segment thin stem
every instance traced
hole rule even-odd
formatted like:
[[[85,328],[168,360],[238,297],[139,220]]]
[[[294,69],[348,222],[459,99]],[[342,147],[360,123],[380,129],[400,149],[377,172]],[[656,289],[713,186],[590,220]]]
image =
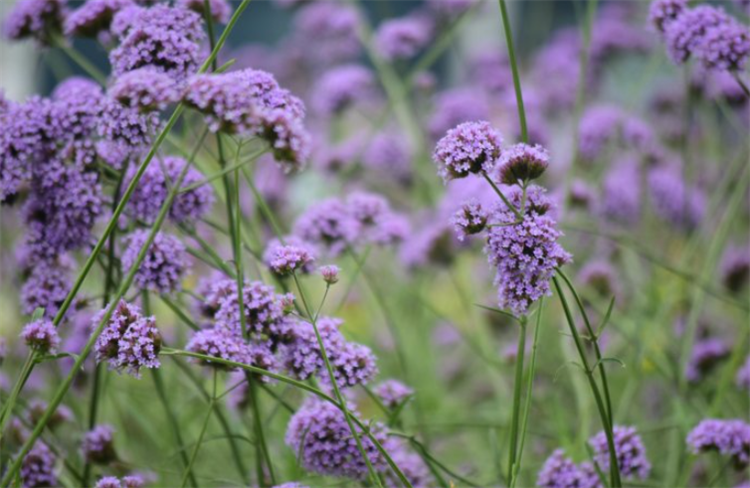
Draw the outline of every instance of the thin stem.
[[[510,480],[510,488],[514,488],[518,480],[518,475],[520,471],[521,464],[530,414],[530,408],[532,397],[535,370],[538,345],[539,332],[541,323],[541,318],[544,299],[542,296],[537,311],[537,318],[535,326],[533,343],[527,383],[527,394],[523,409],[523,416],[517,459]]]
[[[482,172],[482,175],[485,179],[491,186],[495,192],[501,199],[505,204],[516,216],[519,220],[523,221],[523,215],[507,198],[502,192],[496,184],[489,176],[486,172]]]
[[[528,130],[519,73],[516,60],[514,46],[509,17],[505,0],[499,0],[499,4],[504,28],[509,60],[511,67],[517,106],[521,133],[522,142],[528,143]]]
[[[367,467],[371,482],[380,488],[383,488],[382,482],[375,471],[369,458],[362,444],[359,434],[354,426],[351,415],[338,386],[334,371],[329,359],[324,343],[318,329],[316,320],[310,308],[298,278],[294,271],[292,275],[302,300],[307,315],[310,320],[314,330],[320,351],[325,363],[334,392],[336,398],[342,410],[344,416],[357,445],[357,447],[363,457]]]
[[[525,354],[525,346],[526,326],[527,320],[526,316],[522,316],[519,321],[520,325],[515,368],[514,391],[513,398],[513,405],[510,435],[509,462],[508,460],[508,479],[512,480],[516,462],[518,442],[518,435],[521,406],[521,400],[523,381],[523,370]]]
[[[740,86],[742,90],[749,99],[750,97],[750,89],[746,83],[742,80],[738,72],[736,71],[732,71],[731,73],[737,82]]]
[[[611,484],[613,488],[621,488],[620,474],[617,460],[612,429],[612,423],[608,415],[597,384],[593,376],[593,373],[589,366],[585,351],[569,306],[557,277],[553,277],[553,282],[564,310],[566,319],[582,363],[583,368],[590,385],[597,407],[599,411],[607,441],[610,458],[610,468]]]
[[[205,418],[197,441],[194,447],[188,464],[184,472],[181,484],[181,488],[185,488],[189,475],[192,471],[194,464],[203,441],[216,399],[217,381],[217,369],[214,369],[213,374],[213,392]]]
[[[249,387],[250,402],[253,415],[253,419],[257,444],[261,454],[257,460],[264,459],[270,476],[271,485],[276,485],[276,479],[269,451],[265,437],[260,407],[258,401],[258,395],[257,378],[252,377],[250,373],[247,373],[247,379]],[[261,487],[269,486],[265,479],[262,462],[258,462],[258,482]]]

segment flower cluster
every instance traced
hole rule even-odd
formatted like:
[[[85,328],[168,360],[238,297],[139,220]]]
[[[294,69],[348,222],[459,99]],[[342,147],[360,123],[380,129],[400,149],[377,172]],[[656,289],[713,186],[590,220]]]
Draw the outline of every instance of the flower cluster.
[[[433,27],[431,20],[424,16],[415,15],[407,17],[397,18],[383,22],[378,28],[375,34],[375,43],[381,56],[388,60],[412,58],[424,48],[431,39]]]
[[[565,454],[562,449],[558,449],[546,460],[542,468],[537,475],[537,486],[541,488],[601,488],[601,482],[595,469],[592,463],[588,462],[584,462],[577,465],[569,458],[565,458]]]
[[[501,225],[489,228],[487,244],[485,248],[490,264],[496,267],[497,272],[495,282],[498,287],[498,297],[500,307],[521,315],[527,313],[531,304],[543,296],[550,294],[549,281],[554,275],[556,268],[571,261],[571,255],[564,250],[557,241],[562,234],[556,227],[556,222],[553,215],[553,204],[541,187],[530,185],[526,193],[526,207],[521,222],[517,223],[518,217],[503,203],[498,203],[490,215],[489,223]],[[508,198],[518,211],[522,209],[523,192],[517,187],[513,187],[508,193]]]
[[[324,115],[332,115],[337,114],[354,105],[372,99],[374,90],[374,77],[370,70],[360,65],[344,65],[329,70],[319,80],[314,90],[315,110]]]
[[[694,454],[706,451],[717,451],[723,456],[729,457],[737,467],[742,468],[750,464],[750,425],[741,420],[704,419],[687,435],[686,442]]]
[[[55,326],[50,320],[44,319],[38,319],[26,325],[23,329],[21,336],[27,346],[41,354],[55,354],[60,346],[60,339]]]
[[[166,106],[179,99],[179,93],[172,78],[166,74],[149,66],[124,73],[115,80],[109,92],[110,96],[124,105],[133,108],[146,112],[164,110]]]
[[[98,425],[84,436],[81,447],[85,458],[92,463],[106,465],[116,460],[117,456],[114,444],[114,428],[109,425]]]
[[[155,325],[155,317],[144,317],[139,307],[121,300],[115,307],[101,334],[95,343],[96,361],[107,361],[110,368],[119,372],[126,371],[139,379],[141,368],[157,368],[161,365],[158,357],[162,341],[161,336]],[[93,318],[92,322],[95,328],[105,316],[106,308]]]
[[[702,221],[706,206],[705,195],[701,189],[686,185],[680,168],[664,166],[653,168],[648,175],[648,181],[652,202],[656,214],[664,220],[680,228],[691,230],[695,229]]]
[[[177,237],[166,234],[162,232],[158,232],[149,246],[135,274],[134,279],[137,286],[142,289],[164,294],[172,293],[180,288],[182,279],[189,267],[185,246]],[[127,237],[127,246],[122,256],[122,262],[124,269],[129,270],[136,264],[139,255],[149,239],[150,230],[142,229],[134,232]]]
[[[99,479],[94,488],[142,488],[147,482],[139,475],[128,475],[130,476],[125,476],[120,479],[113,476],[106,476]]]
[[[301,240],[292,236],[288,236],[283,244],[277,240],[272,241],[269,245],[263,257],[265,264],[276,274],[282,276],[286,276],[296,272],[305,273],[310,273],[313,269],[313,264],[315,260],[315,256],[314,251]]]
[[[622,476],[629,479],[637,478],[642,480],[647,478],[651,469],[651,465],[646,455],[645,447],[635,428],[630,426],[615,426],[613,428],[613,438],[618,467]],[[605,432],[601,431],[588,441],[594,454],[594,460],[604,472],[608,472],[610,458],[608,445]]]
[[[466,177],[471,173],[477,174],[482,172],[489,173],[500,156],[502,139],[499,133],[486,121],[480,122],[469,122],[463,123],[448,131],[446,135],[437,143],[434,153],[433,158],[439,169],[439,174],[445,182],[453,179]]]
[[[134,0],[88,0],[77,9],[69,14],[65,20],[65,33],[70,36],[91,37],[101,37],[108,33],[112,20],[117,13],[124,9],[135,5]]]
[[[14,8],[5,20],[4,33],[7,38],[15,40],[27,38],[33,38],[41,45],[48,46],[58,42],[56,37],[61,36],[67,11],[66,2],[62,0],[21,0]]]
[[[373,391],[387,408],[393,409],[398,407],[414,395],[414,390],[411,388],[396,380],[391,379],[378,384],[373,390]]]
[[[40,441],[36,443],[32,449],[27,453],[22,462],[20,474],[23,486],[27,488],[39,488],[57,486],[59,483],[55,471],[55,467],[57,458],[47,445]]]
[[[729,357],[731,350],[728,344],[720,338],[705,338],[697,341],[694,346],[687,367],[685,374],[687,379],[691,382],[697,382],[707,375],[718,364]]]

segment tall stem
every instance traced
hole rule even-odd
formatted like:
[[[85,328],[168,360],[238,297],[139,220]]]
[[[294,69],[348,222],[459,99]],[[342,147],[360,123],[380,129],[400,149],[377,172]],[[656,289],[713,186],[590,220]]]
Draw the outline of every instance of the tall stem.
[[[345,419],[355,440],[358,449],[364,460],[368,470],[370,481],[379,488],[383,488],[381,481],[374,469],[370,460],[362,444],[360,436],[352,421],[352,416],[346,403],[346,400],[341,393],[336,380],[334,371],[325,348],[325,346],[317,326],[317,322],[308,303],[303,290],[295,272],[292,275],[302,300],[307,315],[310,320],[314,330],[320,351],[325,363],[336,399],[341,407]]]
[[[527,124],[519,72],[516,60],[513,38],[510,23],[510,21],[505,0],[499,0],[499,4],[503,23],[509,60],[511,67],[520,126],[522,142],[528,143],[528,133]]]
[[[203,441],[212,412],[216,401],[217,383],[217,374],[218,370],[215,368],[213,372],[213,386],[212,395],[200,433],[191,455],[189,462],[184,472],[181,484],[182,488],[186,487],[189,475],[192,471],[194,464]]]
[[[526,326],[527,320],[526,316],[521,316],[519,322],[520,326],[519,335],[517,346],[517,352],[515,370],[513,405],[510,436],[510,443],[508,467],[508,480],[512,480],[515,469],[517,453],[519,424],[523,377],[523,371],[525,352],[525,346]]]

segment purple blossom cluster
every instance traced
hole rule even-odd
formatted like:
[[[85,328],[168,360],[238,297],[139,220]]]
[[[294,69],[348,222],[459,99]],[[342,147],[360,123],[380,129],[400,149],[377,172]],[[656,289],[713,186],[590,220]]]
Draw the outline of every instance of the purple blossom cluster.
[[[434,161],[438,166],[438,172],[445,182],[452,179],[463,178],[471,174],[490,173],[501,153],[502,138],[488,121],[462,123],[448,131],[444,137],[437,143],[433,156]]]
[[[606,219],[628,225],[632,225],[638,222],[641,216],[641,175],[638,160],[626,155],[613,162],[612,166],[604,176],[598,212]]]
[[[631,426],[622,426],[614,425],[613,430],[614,444],[618,467],[622,476],[628,479],[647,479],[651,470],[651,465],[646,455],[645,447],[635,428]],[[601,431],[589,440],[589,444],[593,452],[595,462],[606,473],[609,469],[610,456],[605,432]]]
[[[319,2],[311,2],[300,9],[294,20],[294,36],[293,41],[295,45],[307,46],[306,53],[310,64],[321,66],[328,66],[353,60],[361,53],[362,47],[359,34],[360,24],[359,14],[353,6],[334,1],[323,1]]]
[[[112,30],[119,40],[118,46],[109,53],[113,76],[118,77],[130,71],[146,67],[165,73],[177,81],[181,81],[197,71],[200,51],[199,44],[205,36],[200,15],[185,8],[159,4],[149,7],[132,6],[121,10],[113,17]]]
[[[22,330],[21,337],[28,347],[41,354],[55,354],[59,347],[61,341],[55,326],[50,320],[44,319],[38,319],[26,325]]]
[[[153,223],[167,198],[170,189],[183,171],[185,172],[181,186],[181,190],[175,197],[169,209],[168,218],[176,224],[193,224],[208,214],[215,199],[212,188],[209,184],[201,184],[204,180],[203,176],[197,169],[190,167],[185,171],[185,167],[189,163],[182,158],[175,156],[167,156],[156,160],[147,167],[133,193],[126,208],[126,213],[135,220],[148,224]],[[131,181],[137,172],[137,167],[131,166],[125,178],[127,182]]]
[[[697,341],[694,345],[685,373],[687,379],[691,382],[695,382],[699,381],[712,371],[718,364],[729,357],[731,350],[729,346],[724,340],[717,338],[705,338]]]
[[[731,245],[726,248],[720,264],[720,271],[721,281],[725,288],[735,293],[741,291],[746,284],[750,281],[750,247],[746,244],[742,246]]]
[[[149,246],[135,273],[134,279],[136,286],[144,290],[148,290],[163,294],[169,294],[181,288],[181,282],[189,267],[186,249],[183,243],[176,237],[162,232],[158,232]],[[139,255],[149,239],[150,231],[146,229],[140,229],[126,237],[127,245],[122,255],[122,263],[125,270],[129,270],[136,264]]]
[[[125,371],[135,377],[140,379],[140,368],[157,368],[161,365],[158,356],[161,348],[162,338],[156,326],[154,317],[144,317],[139,307],[121,300],[115,307],[112,314],[95,344],[96,361],[100,362],[105,361],[109,363],[109,367],[119,372]],[[95,328],[105,316],[106,308],[93,317],[92,323]]]
[[[495,283],[498,288],[498,298],[500,307],[521,315],[526,314],[531,304],[543,296],[551,294],[549,282],[554,275],[556,268],[570,262],[572,258],[557,241],[563,235],[556,227],[553,202],[545,195],[545,189],[532,184],[527,189],[524,215],[521,223],[516,223],[519,217],[502,203],[498,203],[491,212],[489,222],[501,225],[489,228],[485,252],[491,265],[497,268]],[[523,192],[517,187],[512,187],[507,196],[510,202],[520,211],[522,207]]]
[[[57,462],[57,458],[47,445],[40,441],[28,452],[24,458],[21,466],[20,477],[25,488],[40,488],[57,486],[59,483],[55,470],[55,466]]]
[[[142,488],[147,483],[141,475],[130,475],[119,478],[112,476],[107,476],[100,478],[94,488]]]
[[[145,112],[164,110],[167,106],[179,99],[179,94],[174,80],[168,75],[149,66],[127,72],[117,77],[109,91],[110,96],[125,106]]]
[[[656,215],[675,226],[689,231],[695,229],[701,222],[705,213],[706,203],[705,195],[700,188],[687,186],[679,167],[662,166],[651,169],[648,175],[648,181],[651,199]]]
[[[463,204],[461,208],[451,217],[451,222],[455,230],[457,238],[462,242],[467,236],[481,233],[485,229],[489,216],[480,203],[475,199],[471,199]]]
[[[734,420],[704,419],[687,435],[686,442],[694,454],[709,451],[716,451],[723,456],[729,457],[737,467],[741,469],[750,463],[750,426],[744,421],[738,419]]]
[[[373,390],[374,393],[387,408],[392,409],[397,408],[414,395],[414,390],[397,380],[391,379],[379,383]]]
[[[315,103],[314,107],[320,114],[328,116],[339,114],[348,108],[369,101],[374,97],[375,89],[374,74],[364,66],[353,64],[347,64],[330,69],[325,74],[321,76],[313,90]]]
[[[58,260],[43,259],[29,264],[29,268],[26,279],[20,291],[21,312],[30,316],[37,308],[44,308],[46,317],[54,317],[65,299],[72,285],[67,264]]]
[[[412,58],[422,50],[432,38],[433,25],[431,19],[422,15],[413,15],[405,17],[390,19],[379,25],[375,35],[375,44],[381,56],[386,59],[391,60]]]
[[[69,36],[92,37],[100,37],[106,40],[110,26],[115,15],[122,10],[135,5],[134,0],[87,0],[78,8],[69,14],[65,20],[65,34]]]
[[[34,38],[41,46],[48,46],[56,43],[63,30],[63,24],[68,13],[65,0],[22,0],[15,6],[6,19],[3,28],[3,35],[9,39],[16,40],[27,38]]]
[[[321,248],[334,256],[338,255],[350,248],[365,244],[388,245],[400,242],[406,237],[409,231],[408,221],[400,214],[392,210],[387,200],[380,195],[366,192],[353,192],[344,200],[337,198],[329,198],[310,206],[294,223],[293,233],[301,239]]]
[[[109,425],[98,425],[88,432],[87,432],[82,441],[81,447],[83,454],[87,461],[96,464],[105,465],[117,460],[117,455],[114,445],[114,428]]]
[[[537,486],[541,488],[600,488],[602,484],[592,463],[588,462],[584,462],[577,465],[570,458],[566,458],[563,449],[557,449],[553,453],[545,462],[542,468],[537,475]]]
[[[276,274],[282,276],[290,275],[296,272],[303,273],[308,273],[312,272],[315,259],[315,252],[301,240],[293,236],[288,236],[285,240],[285,245],[277,240],[270,242],[266,251],[262,257],[267,267]]]

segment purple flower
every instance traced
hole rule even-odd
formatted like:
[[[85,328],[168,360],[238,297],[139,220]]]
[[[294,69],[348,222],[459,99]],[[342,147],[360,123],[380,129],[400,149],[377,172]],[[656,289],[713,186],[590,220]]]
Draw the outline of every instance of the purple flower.
[[[666,25],[664,34],[668,55],[675,64],[682,64],[700,49],[708,29],[730,21],[723,9],[707,5],[700,5],[684,12],[671,22]]]
[[[69,269],[58,261],[48,260],[40,260],[35,263],[21,289],[20,296],[22,313],[29,315],[33,313],[36,308],[45,308],[45,317],[54,317],[67,296],[72,284],[69,274]]]
[[[464,178],[472,173],[490,172],[501,153],[502,138],[488,121],[462,123],[449,131],[437,144],[433,156],[433,160],[438,166],[438,173],[446,183],[452,179]]]
[[[274,288],[261,282],[246,282],[242,289],[245,320],[245,324],[250,334],[256,339],[262,341],[270,340],[274,345],[288,341],[290,335],[289,324],[286,316],[285,301],[288,297],[276,294]],[[225,295],[219,301],[219,306],[215,313],[216,327],[223,330],[236,337],[242,337],[242,325],[239,313],[238,298],[236,284],[225,283]]]
[[[746,64],[750,51],[750,30],[744,25],[735,20],[731,19],[707,29],[696,53],[707,69],[730,70],[742,70]]]
[[[266,110],[261,113],[259,134],[268,142],[275,159],[287,173],[301,169],[309,159],[311,151],[311,138],[304,126],[300,117],[291,109],[280,109]]]
[[[295,41],[306,47],[306,53],[312,66],[329,65],[350,61],[356,58],[360,53],[362,48],[359,37],[360,20],[356,9],[349,5],[333,1],[308,2],[310,3],[299,10],[294,20]]]
[[[641,194],[640,171],[637,160],[626,157],[614,162],[612,168],[605,174],[603,184],[599,210],[602,216],[626,224],[634,224],[640,219],[641,209]]]
[[[576,178],[572,183],[570,188],[569,201],[572,207],[578,207],[586,209],[590,208],[596,199],[595,192],[587,182]]]
[[[188,163],[183,159],[174,155],[155,160],[147,167],[127,204],[126,211],[132,218],[140,220],[147,224],[153,223],[168,196],[169,190]],[[203,181],[203,176],[197,169],[190,167],[185,174],[181,186],[182,190],[175,197],[169,210],[168,216],[174,223],[193,223],[197,221],[208,213],[214,200],[213,191],[211,185],[205,184],[186,190],[189,187]],[[127,174],[126,181],[132,180],[138,168],[132,165]]]
[[[184,8],[156,5],[148,8],[134,7],[120,11],[113,20],[113,30],[120,39],[120,45],[109,53],[113,74],[117,77],[127,72],[148,66],[165,73],[180,82],[196,71],[198,65],[199,43],[205,36],[200,15]]]
[[[458,240],[463,241],[467,236],[481,233],[485,228],[487,223],[488,215],[479,202],[475,199],[471,199],[463,204],[461,208],[452,216],[451,223],[454,227]]]
[[[537,486],[543,488],[600,488],[602,485],[592,465],[586,462],[576,465],[571,459],[566,458],[562,449],[557,449],[553,453],[545,462],[542,468],[537,475]]]
[[[110,25],[115,14],[123,9],[134,5],[134,0],[88,0],[77,9],[68,15],[65,21],[65,31],[66,35],[88,37],[96,37],[109,30]]]
[[[371,100],[374,94],[374,80],[373,73],[362,65],[348,64],[333,68],[322,75],[313,89],[313,95],[314,105],[317,111],[324,115],[332,115],[341,113],[346,109],[356,104]]]
[[[617,277],[617,272],[609,261],[595,259],[589,261],[583,265],[578,274],[578,282],[585,286],[589,287],[603,297],[609,298],[613,296],[619,298],[621,293],[621,287]]]
[[[124,105],[113,99],[106,99],[98,127],[99,135],[108,141],[123,145],[132,150],[138,150],[150,145],[155,133],[159,128],[161,124],[156,113],[143,114],[138,110]]]
[[[21,337],[28,347],[43,355],[48,354],[55,354],[60,346],[60,339],[55,326],[49,319],[39,319],[27,324],[22,330]]]
[[[3,27],[5,37],[14,40],[18,40],[31,37],[35,39],[40,45],[47,46],[51,45],[55,42],[54,38],[62,33],[62,27],[67,11],[65,0],[22,0],[17,3],[6,19]]]
[[[474,89],[459,88],[440,93],[436,98],[434,105],[434,111],[429,122],[429,133],[432,139],[436,141],[445,135],[447,131],[462,123],[480,120],[485,120],[489,117],[488,102],[482,93]]]
[[[638,478],[643,480],[647,478],[652,467],[646,456],[645,448],[641,439],[634,427],[622,426],[613,426],[614,443],[618,466],[622,476],[628,479]],[[594,459],[604,473],[609,469],[609,451],[605,432],[601,431],[588,441],[593,451]]]
[[[277,239],[271,242],[263,256],[264,263],[276,274],[282,276],[286,276],[296,272],[305,273],[310,273],[313,269],[313,263],[315,259],[315,254],[313,250],[303,242],[292,235],[286,238],[288,244],[282,244]]]
[[[648,175],[648,182],[655,213],[664,220],[686,230],[693,230],[702,222],[705,211],[706,201],[704,193],[698,187],[690,187],[686,185],[680,168],[665,165],[652,168]]]
[[[506,185],[512,185],[521,183],[525,184],[532,180],[539,178],[546,170],[549,164],[549,155],[546,149],[539,145],[531,146],[523,143],[519,143],[505,149],[497,162],[497,166],[499,174],[499,180]]]
[[[470,60],[470,71],[472,79],[489,92],[494,93],[502,94],[508,91],[512,86],[512,73],[507,55],[496,49],[486,49],[474,55]]]
[[[94,488],[122,488],[122,484],[118,478],[113,476],[106,476],[99,479],[96,484]]]
[[[66,405],[59,405],[54,411],[48,420],[47,423],[48,428],[54,429],[64,423],[73,421],[74,417],[73,413]],[[39,400],[34,400],[28,403],[27,415],[29,422],[32,426],[36,426],[48,408],[48,404],[46,402]]]
[[[402,445],[392,446],[393,442],[389,442],[384,447],[390,454],[394,462],[399,468],[410,483],[415,488],[427,488],[435,485],[434,479],[428,467],[420,455],[410,451]],[[387,486],[398,486],[400,482],[392,471],[388,470],[386,473],[386,480]]]
[[[500,307],[521,315],[527,313],[531,304],[543,296],[551,294],[549,280],[554,276],[555,268],[570,262],[573,258],[557,242],[562,233],[556,228],[556,222],[552,214],[554,209],[543,188],[531,184],[527,190],[526,210],[522,222],[514,225],[518,217],[501,202],[491,213],[489,222],[493,224],[512,224],[489,228],[487,245],[485,249],[489,262],[498,269],[494,282],[498,287],[498,297]],[[521,210],[522,191],[517,187],[512,187],[506,196],[517,209]]]
[[[84,457],[91,463],[105,465],[117,460],[117,455],[114,446],[114,441],[113,437],[114,429],[111,425],[99,425],[85,435],[81,446]]]
[[[750,278],[750,251],[747,244],[743,246],[736,246],[732,245],[727,248],[722,259],[720,266],[720,273],[722,284],[729,290],[735,293],[741,291]]]
[[[594,106],[586,111],[583,115],[579,124],[579,150],[582,156],[589,160],[595,160],[600,156],[611,140],[615,137],[621,126],[623,118],[622,112],[618,108],[609,106]]]
[[[405,138],[401,134],[384,132],[374,136],[362,155],[362,163],[367,167],[376,171],[384,176],[402,183],[410,183],[412,170],[411,167],[412,153]]]
[[[737,386],[741,388],[746,390],[750,390],[750,355],[748,357],[743,365],[738,371],[736,377],[736,382]]]
[[[109,95],[124,105],[145,112],[164,110],[169,104],[178,100],[179,96],[174,80],[166,74],[149,67],[144,67],[123,74],[117,77],[109,91]]]
[[[121,300],[117,305],[95,344],[96,362],[108,361],[109,368],[120,372],[125,371],[139,379],[141,367],[152,368],[157,368],[161,365],[158,357],[163,339],[155,325],[155,318],[143,316],[140,308]],[[93,317],[92,324],[95,328],[102,319],[106,312],[106,308]]]
[[[433,26],[428,18],[416,15],[387,20],[380,25],[375,33],[375,46],[382,57],[389,60],[404,59],[411,58],[424,48],[431,39]]]
[[[683,13],[688,7],[686,0],[653,0],[649,8],[648,22],[658,31],[664,32],[667,25],[673,21]]]
[[[240,336],[234,335],[225,330],[217,329],[208,329],[195,332],[186,346],[186,350],[193,352],[226,360],[236,362],[243,363],[247,362],[248,352],[247,346],[243,341]],[[209,365],[221,369],[230,369],[232,368],[221,364],[214,364],[209,360],[204,360],[200,359],[198,363]]]
[[[368,471],[367,466],[352,437],[352,433],[342,412],[332,404],[315,399],[309,398],[289,421],[285,438],[287,444],[294,453],[299,453],[299,461],[305,469],[323,475],[345,477],[358,480],[366,479]],[[360,429],[356,428],[365,452],[376,471],[385,471],[387,465],[371,440]],[[370,433],[381,443],[386,442],[385,429],[381,424],[375,423],[370,426]]]
[[[373,391],[387,408],[392,409],[397,407],[414,395],[414,391],[413,389],[394,379],[390,379],[382,382],[375,387]]]
[[[229,21],[232,14],[232,7],[227,0],[209,0],[210,13],[213,20],[220,23],[225,24]],[[177,6],[191,10],[203,16],[205,15],[205,4],[204,0],[178,0],[176,3]]]
[[[322,276],[324,281],[329,285],[333,285],[339,281],[340,268],[335,265],[324,265],[319,268],[319,271]]]
[[[350,214],[358,224],[359,232],[358,240],[362,242],[384,245],[392,244],[403,240],[409,232],[409,226],[404,217],[392,211],[388,202],[384,197],[373,193],[358,191],[350,194],[346,199],[345,206]]]
[[[149,247],[142,262],[140,263],[134,279],[137,286],[142,289],[168,295],[181,287],[181,281],[189,266],[185,247],[177,237],[162,232],[158,232]],[[134,266],[142,247],[146,244],[150,231],[145,229],[135,231],[127,237],[127,247],[122,256],[123,269],[128,270]]]
[[[709,338],[697,341],[694,345],[692,353],[686,369],[686,378],[691,382],[695,382],[699,381],[712,371],[720,362],[728,358],[732,351],[725,341],[717,338]]]
[[[57,459],[50,449],[42,441],[37,441],[32,449],[27,453],[22,462],[20,472],[22,483],[25,488],[38,488],[58,486],[59,482],[55,473],[55,466]]]
[[[312,244],[321,246],[334,256],[339,254],[355,243],[360,231],[360,224],[350,213],[348,208],[338,199],[330,198],[309,206],[305,213],[300,216],[294,224],[293,233],[303,240]]]
[[[718,451],[721,455],[731,457],[737,468],[742,468],[750,464],[750,425],[740,419],[734,420],[704,419],[687,435],[686,442],[694,454],[707,451]]]

